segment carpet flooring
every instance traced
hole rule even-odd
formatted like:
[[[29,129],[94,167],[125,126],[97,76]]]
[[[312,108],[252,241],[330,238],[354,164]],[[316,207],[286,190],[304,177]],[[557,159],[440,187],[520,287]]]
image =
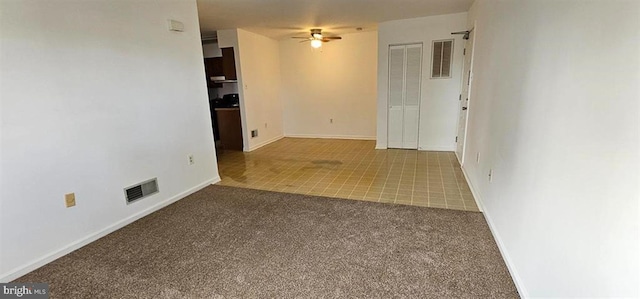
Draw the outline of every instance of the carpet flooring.
[[[135,222],[16,280],[20,282],[45,282],[50,284],[51,298],[346,298],[517,298],[518,294],[487,225],[481,213],[336,199],[220,186],[210,186],[180,201]]]

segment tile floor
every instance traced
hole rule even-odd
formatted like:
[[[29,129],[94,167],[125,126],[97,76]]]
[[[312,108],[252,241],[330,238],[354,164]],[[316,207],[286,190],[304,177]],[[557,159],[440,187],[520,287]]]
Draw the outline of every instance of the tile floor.
[[[391,149],[387,150],[375,150],[375,141],[356,140],[285,138],[249,153],[226,151],[219,156],[219,168],[222,181],[218,184],[222,185],[359,200],[474,211],[479,211],[453,152],[433,152]]]

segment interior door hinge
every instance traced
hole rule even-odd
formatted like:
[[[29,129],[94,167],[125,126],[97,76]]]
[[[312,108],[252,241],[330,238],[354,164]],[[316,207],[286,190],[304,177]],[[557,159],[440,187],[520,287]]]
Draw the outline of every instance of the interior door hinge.
[[[466,48],[464,48],[463,51],[463,55],[466,55]]]
[[[458,136],[455,137],[455,141],[457,144],[458,140]]]

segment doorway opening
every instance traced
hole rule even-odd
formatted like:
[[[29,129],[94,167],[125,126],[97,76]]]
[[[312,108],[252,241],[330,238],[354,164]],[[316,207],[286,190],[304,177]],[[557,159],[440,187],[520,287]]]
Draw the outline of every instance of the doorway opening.
[[[236,59],[235,51],[234,47],[222,48],[219,47],[216,34],[202,39],[204,62],[209,99],[210,113],[216,150],[216,154],[219,156],[226,151],[240,151],[244,150],[243,137],[242,122],[238,89],[236,67],[235,63]]]

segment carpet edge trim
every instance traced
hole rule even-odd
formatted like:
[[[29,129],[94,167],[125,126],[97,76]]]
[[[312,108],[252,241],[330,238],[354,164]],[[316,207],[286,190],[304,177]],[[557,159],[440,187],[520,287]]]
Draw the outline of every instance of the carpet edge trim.
[[[175,195],[146,209],[131,215],[95,232],[77,240],[61,248],[34,260],[0,275],[0,282],[4,283],[12,281],[41,267],[76,250],[81,248],[105,236],[136,221],[186,197],[208,186],[221,181],[220,175],[201,183],[193,187]]]
[[[310,134],[285,134],[284,137],[291,138],[298,138],[321,139],[335,139],[356,140],[376,140],[376,136],[354,135],[344,135]]]

